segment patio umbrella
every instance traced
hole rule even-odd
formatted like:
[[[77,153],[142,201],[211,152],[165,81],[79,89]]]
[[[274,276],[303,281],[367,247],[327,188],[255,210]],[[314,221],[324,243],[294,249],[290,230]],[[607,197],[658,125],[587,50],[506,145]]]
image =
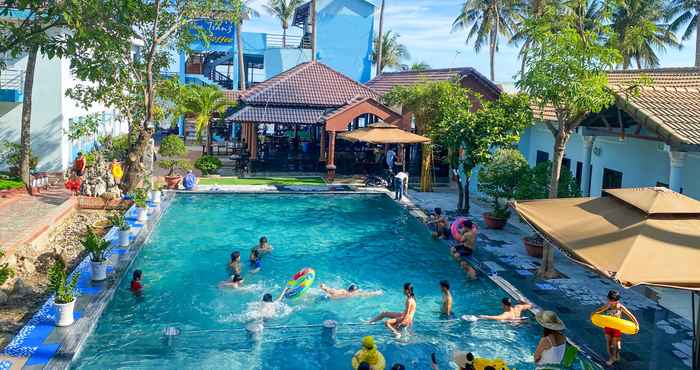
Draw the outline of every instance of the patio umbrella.
[[[339,138],[353,142],[358,141],[376,144],[408,144],[427,143],[431,141],[429,138],[411,133],[403,130],[394,125],[383,122],[379,122],[364,128],[342,133],[338,135]]]
[[[694,368],[700,368],[700,351],[698,340],[700,333],[700,304],[695,305],[695,297],[700,290],[700,202],[665,188],[605,189],[601,198],[577,198],[555,199],[515,202],[511,204],[515,211],[541,234],[575,259],[611,277],[626,287],[642,284],[668,287],[689,290],[693,296],[694,358]]]

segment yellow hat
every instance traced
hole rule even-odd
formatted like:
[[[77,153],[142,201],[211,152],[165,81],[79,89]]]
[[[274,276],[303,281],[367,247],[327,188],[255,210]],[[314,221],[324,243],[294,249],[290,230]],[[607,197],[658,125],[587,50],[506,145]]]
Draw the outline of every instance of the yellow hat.
[[[370,349],[374,348],[375,346],[374,340],[372,336],[366,336],[362,339],[362,343],[365,348]]]

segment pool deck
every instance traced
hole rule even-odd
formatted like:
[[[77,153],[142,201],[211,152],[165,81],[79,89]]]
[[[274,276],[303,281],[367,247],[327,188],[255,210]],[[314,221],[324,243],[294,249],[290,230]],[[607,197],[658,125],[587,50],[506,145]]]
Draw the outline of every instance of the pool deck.
[[[529,234],[528,228],[513,218],[504,230],[484,229],[480,214],[485,211],[483,203],[475,200],[472,204],[472,218],[481,226],[473,264],[511,294],[523,294],[541,308],[557,310],[569,327],[568,336],[599,361],[606,356],[600,331],[587,321],[592,309],[601,304],[608,290],[618,288],[615,284],[560,254],[556,255],[556,267],[565,277],[544,282],[533,277],[539,261],[525,254],[521,238]],[[82,272],[78,288],[81,293],[76,304],[76,323],[67,328],[54,327],[53,297],[49,299],[5,349],[0,356],[0,370],[16,369],[67,368],[96,324],[97,320],[111,298],[125,272],[158,221],[170,197],[166,197],[161,208],[153,205],[149,208],[150,219],[145,225],[135,222],[135,215],[131,209],[128,217],[131,224],[134,241],[128,248],[113,247],[110,258],[113,266],[107,282],[91,283],[89,260],[85,260],[75,269]],[[638,290],[623,290],[623,301],[637,316],[642,326],[641,334],[634,337],[625,336],[622,355],[623,361],[616,369],[653,369],[684,370],[690,368],[690,357],[692,341],[690,322],[665,309]],[[200,186],[199,191],[206,193],[267,193],[336,194],[371,193],[393,195],[384,189],[359,189],[345,185],[313,186],[263,186]],[[447,211],[454,210],[456,195],[453,189],[431,193],[410,192],[400,203],[415,217],[424,220],[426,211],[440,206]],[[116,231],[112,230],[105,238],[115,243]],[[636,355],[650,352],[653,347],[651,361]],[[496,301],[493,307],[484,308],[488,313],[499,306]],[[591,338],[598,339],[591,344]],[[652,361],[657,367],[649,365]]]

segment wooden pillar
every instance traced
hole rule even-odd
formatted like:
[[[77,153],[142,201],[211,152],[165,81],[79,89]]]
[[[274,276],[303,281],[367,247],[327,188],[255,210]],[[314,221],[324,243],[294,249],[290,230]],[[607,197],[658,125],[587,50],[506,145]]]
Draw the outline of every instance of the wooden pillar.
[[[406,171],[405,154],[405,145],[403,144],[399,144],[398,149],[397,158],[397,162],[401,164],[402,166],[402,171],[404,172]]]
[[[325,149],[326,143],[326,135],[325,126],[321,126],[320,129],[320,145],[319,162],[325,162],[326,158],[325,159],[326,153],[326,147]]]
[[[257,124],[253,123],[250,124],[251,138],[251,159],[256,161],[257,157],[258,138],[257,131]]]
[[[336,168],[334,162],[335,150],[335,146],[336,132],[330,130],[329,136],[328,163],[326,166],[327,170],[327,182],[333,182],[335,176]]]

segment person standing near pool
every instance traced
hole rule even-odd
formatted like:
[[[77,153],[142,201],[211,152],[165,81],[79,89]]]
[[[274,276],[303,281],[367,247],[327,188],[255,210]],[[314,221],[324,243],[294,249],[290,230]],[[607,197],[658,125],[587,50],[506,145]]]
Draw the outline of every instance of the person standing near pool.
[[[230,257],[231,259],[228,265],[231,270],[236,274],[240,274],[241,272],[241,266],[240,253],[239,251],[235,251],[231,253]]]
[[[452,307],[453,299],[450,290],[450,286],[448,280],[443,280],[439,282],[442,293],[442,302],[441,313],[444,318],[449,319],[453,318]]]
[[[627,317],[639,328],[639,323],[635,316],[620,302],[620,293],[615,290],[610,290],[607,295],[608,303],[596,310],[593,314],[601,314],[621,318],[623,314]],[[605,327],[604,331],[608,352],[610,357],[606,364],[611,367],[616,362],[620,360],[621,342],[621,337],[622,333],[616,329]]]
[[[405,194],[408,186],[407,181],[408,183],[408,174],[405,172],[398,172],[394,177],[395,200],[401,200]]]
[[[527,318],[521,317],[522,311],[532,308],[532,304],[525,302],[519,302],[516,306],[512,303],[511,299],[506,297],[501,300],[503,312],[499,315],[494,316],[482,315],[478,318],[482,319],[501,321],[517,321],[524,320]]]
[[[385,322],[386,327],[394,334],[398,337],[401,335],[399,331],[401,329],[411,327],[413,322],[413,318],[417,307],[413,288],[411,283],[404,283],[404,293],[406,296],[406,300],[404,312],[401,313],[397,312],[383,312],[376,317],[369,321],[370,324],[387,318],[390,319]]]

